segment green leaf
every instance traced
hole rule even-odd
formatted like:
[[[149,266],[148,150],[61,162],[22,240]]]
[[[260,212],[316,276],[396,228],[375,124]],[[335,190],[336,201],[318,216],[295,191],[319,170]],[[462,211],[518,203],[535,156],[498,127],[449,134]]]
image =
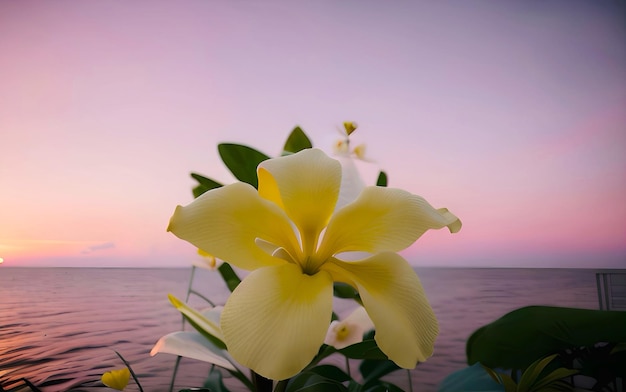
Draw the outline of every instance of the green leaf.
[[[330,381],[321,381],[308,385],[296,390],[296,392],[346,392],[349,390],[345,386],[339,383],[334,382]]]
[[[395,363],[389,360],[376,360],[364,359],[359,366],[359,370],[363,376],[364,381],[364,386],[367,388],[369,384],[390,373],[400,369]]]
[[[378,177],[376,185],[382,187],[387,187],[388,182],[388,178],[386,173],[384,171],[380,171]]]
[[[194,198],[196,198],[202,194],[212,189],[218,188],[224,185],[213,180],[193,172],[189,174],[200,184],[193,188],[192,193],[193,191]]]
[[[380,380],[375,384],[370,386],[365,389],[365,392],[404,392],[404,390],[394,384],[384,381],[380,381]]]
[[[481,364],[481,365],[483,368],[489,375],[493,380],[499,384],[502,384],[501,380],[498,373],[492,369],[486,366]]]
[[[525,392],[529,390],[531,386],[535,383],[545,368],[545,367],[558,355],[554,354],[535,361],[526,369],[522,375],[518,384],[518,392]]]
[[[351,377],[341,369],[333,365],[319,365],[312,368],[309,371],[316,374],[328,379],[339,382],[343,382],[351,380]]]
[[[505,388],[505,392],[516,392],[517,390],[517,386],[515,382],[509,375],[501,373],[499,373],[500,378],[502,382],[502,384]]]
[[[179,311],[190,324],[195,329],[217,347],[221,349],[226,349],[225,343],[214,334],[220,333],[219,328],[213,321],[206,318],[203,314],[187,305],[187,304],[177,298],[169,293],[168,297],[173,306]]]
[[[546,376],[534,383],[529,391],[543,391],[543,388],[547,387],[551,387],[556,383],[563,380],[564,378],[569,377],[578,373],[580,371],[572,369],[560,368],[555,370]]]
[[[468,339],[466,345],[467,360],[469,365],[479,362],[492,368],[523,369],[539,358],[574,347],[589,347],[599,342],[626,342],[626,312],[611,312],[596,310],[543,306],[530,306],[517,309],[486,325],[475,331]]]
[[[223,383],[222,379],[222,375],[220,371],[214,366],[212,366],[209,372],[209,377],[204,381],[203,387],[208,389],[201,389],[197,391],[221,392],[227,392],[229,391]],[[196,391],[194,388],[193,391]]]
[[[178,391],[181,392],[212,392],[214,391],[213,389],[205,388],[188,388]],[[228,391],[226,388],[224,391]],[[215,391],[219,391],[220,390],[215,390]]]
[[[353,299],[357,301],[358,303],[362,305],[362,302],[358,291],[348,284],[340,282],[335,282],[333,285],[333,292],[334,296],[338,298]]]
[[[373,339],[368,339],[363,341],[349,346],[337,351],[345,356],[349,358],[356,359],[388,360],[388,358],[378,347],[376,343]]]
[[[218,145],[218,151],[225,165],[237,179],[258,188],[258,183],[256,170],[258,165],[263,161],[268,159],[270,157],[250,147],[237,144],[223,143]]]
[[[318,392],[331,391],[344,392],[348,389],[340,383],[324,377],[312,372],[307,371],[307,372],[300,373],[292,378],[289,382],[286,389],[287,392]]]
[[[299,126],[296,126],[292,131],[285,143],[282,155],[286,155],[298,152],[304,149],[312,148],[312,144],[310,140]]]
[[[233,292],[234,290],[239,284],[241,280],[237,275],[233,269],[228,263],[224,262],[218,268],[218,270],[230,291]]]
[[[363,386],[355,381],[354,380],[350,382],[348,386],[348,392],[362,392],[363,390]]]

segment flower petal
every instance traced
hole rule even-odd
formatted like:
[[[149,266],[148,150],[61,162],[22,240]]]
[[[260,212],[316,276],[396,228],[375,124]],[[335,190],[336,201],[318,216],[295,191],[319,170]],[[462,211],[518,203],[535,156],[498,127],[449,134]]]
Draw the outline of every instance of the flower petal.
[[[365,187],[365,183],[360,174],[355,164],[354,160],[350,157],[337,157],[342,167],[342,173],[341,186],[338,200],[334,211],[336,211],[350,203],[356,200]]]
[[[151,356],[161,353],[167,353],[194,359],[214,364],[221,367],[232,370],[237,370],[230,361],[227,352],[224,350],[220,349],[199,333],[194,331],[179,331],[171,333],[160,338],[150,352]]]
[[[306,149],[295,154],[264,161],[258,166],[259,188],[259,196],[272,201],[282,208],[298,228],[302,236],[303,247],[306,253],[310,253],[316,243],[319,234],[329,221],[337,202],[341,183],[341,166],[339,162],[329,157],[319,149]]]
[[[448,226],[453,233],[460,230],[461,224],[458,218],[444,209],[436,210],[423,198],[399,189],[376,187],[366,187],[357,200],[338,211],[330,221],[318,253],[323,258],[349,251],[366,251],[372,253],[387,251],[397,252],[409,246],[429,229],[437,229]]]
[[[299,244],[296,236],[287,217],[276,205],[261,198],[253,187],[244,183],[234,183],[205,193],[185,207],[178,206],[167,229],[178,237],[215,256],[238,267],[249,270],[265,266],[281,264],[285,261],[271,257],[254,243],[257,237],[284,248],[289,252],[298,252]]]
[[[374,326],[366,311],[362,306],[358,306],[348,317],[340,321],[333,321],[328,330],[324,343],[333,347],[339,350],[348,346],[362,341],[364,333],[374,328]]]
[[[221,316],[221,328],[230,354],[240,363],[267,378],[275,380],[286,379],[298,373],[313,359],[322,344],[331,319],[332,307],[332,282],[328,273],[323,272],[310,276],[302,273],[299,267],[294,264],[285,264],[280,266],[257,269],[244,279],[228,299]]]
[[[385,252],[357,262],[345,262],[334,259],[321,268],[329,271],[335,280],[351,284],[359,291],[363,304],[374,324],[376,330],[375,339],[380,349],[399,366],[409,369],[414,368],[418,362],[422,362],[432,355],[435,339],[438,333],[438,324],[433,311],[429,304],[418,277],[410,265],[397,253]]]
[[[189,319],[190,322],[197,328],[201,329],[203,333],[210,335],[220,341],[224,341],[219,325],[219,320],[221,308],[213,308],[203,313],[188,306],[188,305],[171,294],[169,294],[168,297],[173,306]]]
[[[101,380],[104,385],[110,388],[118,390],[123,391],[128,384],[130,379],[130,370],[126,367],[121,369],[113,370],[106,372],[101,376]]]

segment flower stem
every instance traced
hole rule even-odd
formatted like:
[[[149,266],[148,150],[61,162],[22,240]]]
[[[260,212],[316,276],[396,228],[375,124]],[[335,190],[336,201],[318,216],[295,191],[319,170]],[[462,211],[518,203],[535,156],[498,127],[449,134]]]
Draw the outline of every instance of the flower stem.
[[[252,378],[254,386],[257,392],[272,392],[273,385],[273,381],[262,376],[258,374],[253,371],[252,374]]]
[[[114,351],[118,356],[124,363],[127,367],[128,368],[130,373],[138,387],[140,391],[140,392],[144,392],[141,385],[129,362],[125,361],[127,360],[119,353],[120,352]]]

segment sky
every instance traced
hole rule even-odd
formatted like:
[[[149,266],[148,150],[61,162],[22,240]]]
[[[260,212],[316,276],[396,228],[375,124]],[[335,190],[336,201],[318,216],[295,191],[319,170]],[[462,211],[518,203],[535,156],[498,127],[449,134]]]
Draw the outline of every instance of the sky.
[[[232,142],[249,145],[271,156],[279,155],[289,131],[299,124],[316,146],[330,153],[342,121],[356,121],[359,127],[351,143],[366,143],[369,162],[359,163],[367,182],[373,184],[379,168],[389,173],[389,185],[423,196],[435,207],[446,207],[462,219],[464,228],[454,236],[445,230],[428,232],[402,254],[416,266],[626,268],[626,25],[625,2],[612,0],[450,1],[330,1],[302,2],[274,1],[60,1],[0,0],[0,255],[2,266],[185,267],[195,258],[195,248],[165,231],[176,205],[192,202],[193,171],[226,183],[236,181],[219,159],[217,143]]]

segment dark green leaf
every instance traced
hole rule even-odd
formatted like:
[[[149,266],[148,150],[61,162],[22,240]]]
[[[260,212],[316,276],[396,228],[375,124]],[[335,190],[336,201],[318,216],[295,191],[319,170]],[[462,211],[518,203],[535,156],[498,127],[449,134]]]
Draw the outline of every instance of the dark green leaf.
[[[362,392],[363,390],[363,386],[355,381],[354,380],[350,382],[348,386],[348,392]]]
[[[351,380],[351,377],[341,369],[333,365],[319,365],[312,368],[309,371],[330,380],[336,381],[341,383],[346,381]]]
[[[388,182],[388,178],[386,173],[384,171],[380,171],[378,177],[376,185],[382,187],[387,187]]]
[[[467,341],[466,348],[468,364],[479,362],[491,368],[525,369],[537,359],[574,347],[590,347],[599,342],[626,342],[626,312],[593,310],[585,309],[542,306],[530,306],[515,310],[474,332]]]
[[[192,189],[193,194],[195,198],[208,191],[212,189],[218,188],[223,185],[213,180],[203,176],[196,173],[190,173],[191,177],[198,181],[199,185],[198,185]]]
[[[346,392],[349,390],[345,386],[339,383],[334,382],[330,381],[320,381],[304,386],[296,390],[296,392]]]
[[[257,175],[256,171],[258,164],[270,158],[268,156],[250,147],[237,144],[223,143],[218,145],[218,151],[224,163],[234,176],[239,180],[247,183],[257,188],[258,184]]]
[[[218,267],[218,271],[219,271],[228,288],[232,292],[238,286],[241,280],[232,268],[228,263],[224,262]]]
[[[394,384],[384,381],[378,381],[378,382],[370,386],[365,389],[365,392],[404,392],[404,390]]]
[[[365,387],[367,388],[371,382],[375,381],[388,374],[401,368],[395,364],[395,363],[389,360],[372,360],[366,359],[361,362],[359,369],[363,376]]]
[[[204,381],[203,387],[208,389],[203,389],[198,391],[221,392],[228,392],[228,390],[223,383],[222,378],[222,374],[216,367],[212,366],[210,370],[208,378]]]
[[[349,358],[356,359],[364,359],[383,360],[387,360],[388,358],[378,347],[376,343],[373,339],[369,339],[352,345],[337,351]]]
[[[293,153],[295,153],[307,148],[312,148],[312,144],[311,142],[302,129],[297,125],[292,131],[284,145],[283,150],[283,155],[287,155]]]
[[[339,282],[335,282],[333,285],[333,293],[335,297],[341,298],[354,299],[360,304],[362,304],[358,291],[348,284]]]
[[[179,392],[211,392],[215,391],[213,389],[203,388],[187,388],[185,389],[179,390]],[[226,389],[225,391],[227,391]]]

